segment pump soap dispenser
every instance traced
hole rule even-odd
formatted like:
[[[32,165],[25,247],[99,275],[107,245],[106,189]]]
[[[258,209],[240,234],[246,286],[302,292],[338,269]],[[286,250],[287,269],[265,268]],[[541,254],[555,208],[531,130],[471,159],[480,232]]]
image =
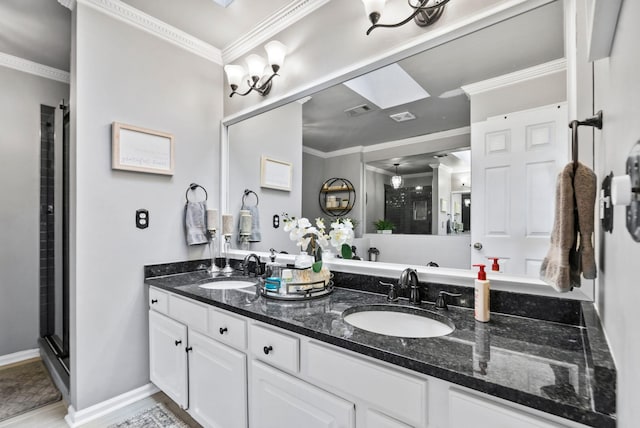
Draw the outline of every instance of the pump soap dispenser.
[[[475,293],[474,297],[475,309],[474,313],[476,321],[484,322],[488,322],[490,318],[489,303],[490,283],[486,278],[486,272],[484,271],[485,265],[481,264],[474,264],[473,267],[479,267],[478,277],[475,281]]]
[[[493,261],[493,262],[491,266],[491,270],[496,272],[500,272],[500,266],[498,262],[501,259],[497,257],[488,257],[486,258]]]

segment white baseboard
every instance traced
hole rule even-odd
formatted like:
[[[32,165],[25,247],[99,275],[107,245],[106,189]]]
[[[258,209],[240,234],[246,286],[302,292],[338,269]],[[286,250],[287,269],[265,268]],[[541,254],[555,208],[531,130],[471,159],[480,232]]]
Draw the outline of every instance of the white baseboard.
[[[151,383],[99,403],[82,410],[76,411],[72,405],[68,406],[68,413],[64,418],[69,427],[74,428],[80,426],[114,411],[159,392],[159,389]]]
[[[40,352],[39,348],[34,348],[36,349],[31,349],[17,352],[10,354],[0,356],[0,367],[6,365],[15,363],[33,358],[40,357]]]

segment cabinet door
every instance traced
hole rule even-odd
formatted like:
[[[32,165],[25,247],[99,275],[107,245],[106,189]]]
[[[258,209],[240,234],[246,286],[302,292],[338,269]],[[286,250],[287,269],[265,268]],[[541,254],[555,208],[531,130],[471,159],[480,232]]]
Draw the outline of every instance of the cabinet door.
[[[187,383],[187,355],[185,351],[187,344],[187,330],[186,326],[154,311],[149,311],[149,334],[150,356],[150,380],[185,410],[188,406]]]
[[[450,428],[465,428],[469,427],[484,428],[510,428],[514,427],[523,428],[558,428],[561,426],[533,415],[526,414],[518,410],[506,407],[497,403],[455,390],[451,390],[449,396]]]
[[[353,428],[355,424],[355,408],[353,403],[349,402],[259,362],[252,360],[250,409],[251,415],[251,428]]]
[[[213,428],[247,428],[247,376],[246,357],[247,356],[190,329],[189,334],[189,345],[192,349],[189,353],[189,382],[190,414],[203,426]]]

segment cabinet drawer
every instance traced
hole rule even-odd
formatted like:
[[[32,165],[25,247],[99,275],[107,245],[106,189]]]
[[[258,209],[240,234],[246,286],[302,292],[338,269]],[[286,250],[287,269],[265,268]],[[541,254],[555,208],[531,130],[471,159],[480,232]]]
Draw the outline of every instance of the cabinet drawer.
[[[246,349],[246,321],[230,314],[217,309],[209,309],[209,335],[240,350]]]
[[[168,294],[164,292],[154,288],[150,287],[149,290],[149,308],[155,311],[162,312],[160,313],[167,314],[168,312]]]
[[[479,428],[513,427],[524,428],[559,428],[564,425],[559,425],[543,419],[539,417],[535,417],[515,409],[511,409],[498,403],[458,391],[452,389],[449,393],[449,419],[451,428],[463,428],[471,426]]]
[[[169,316],[188,325],[190,327],[202,332],[207,332],[207,306],[195,302],[175,295],[169,295]]]
[[[250,324],[250,349],[254,356],[273,365],[292,372],[299,372],[299,339],[256,324]]]
[[[427,381],[354,357],[313,342],[309,342],[306,347],[307,351],[305,361],[309,377],[317,382],[319,386],[324,386],[341,391],[364,400],[375,408],[392,417],[413,426],[426,427],[428,409],[427,405],[428,391]]]
[[[371,409],[367,409],[365,419],[366,417],[366,422],[365,426],[368,428],[411,428],[410,426],[403,423],[383,414],[378,412]]]

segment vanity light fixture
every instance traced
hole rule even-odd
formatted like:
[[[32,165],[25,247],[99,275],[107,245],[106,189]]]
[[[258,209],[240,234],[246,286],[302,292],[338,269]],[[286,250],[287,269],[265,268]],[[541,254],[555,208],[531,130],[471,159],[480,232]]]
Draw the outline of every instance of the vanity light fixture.
[[[264,59],[255,53],[250,55],[246,58],[247,68],[247,72],[243,66],[231,64],[225,65],[224,69],[226,73],[228,82],[232,90],[230,97],[236,94],[244,96],[253,91],[257,91],[260,95],[265,96],[269,93],[272,86],[272,80],[278,73],[283,64],[287,49],[285,45],[278,41],[274,40],[266,44],[264,47],[266,51],[270,70],[266,66]],[[249,88],[245,93],[236,92],[245,77],[247,77],[247,83]]]
[[[412,0],[408,0],[408,4],[413,9],[413,13],[405,19],[395,24],[377,24],[380,18],[386,2],[386,0],[363,0],[365,11],[370,20],[373,25],[367,30],[366,34],[369,35],[374,28],[381,27],[387,27],[389,28],[402,26],[413,19],[416,24],[421,27],[428,26],[436,22],[441,16],[444,11],[444,7],[451,0],[416,0],[417,4],[413,5]]]
[[[396,189],[400,188],[402,184],[402,178],[398,173],[398,169],[399,163],[394,163],[395,169],[395,174],[391,179],[391,183],[393,188]]]

